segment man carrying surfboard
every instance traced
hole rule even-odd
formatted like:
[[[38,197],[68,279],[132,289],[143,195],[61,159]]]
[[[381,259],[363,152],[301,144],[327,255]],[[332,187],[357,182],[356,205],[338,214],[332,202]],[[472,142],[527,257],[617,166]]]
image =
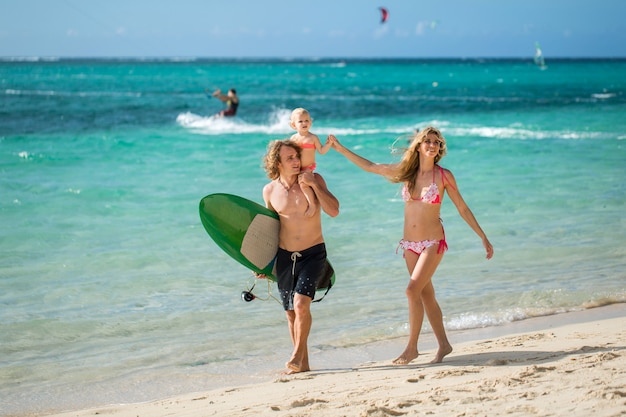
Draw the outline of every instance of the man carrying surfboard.
[[[279,248],[275,263],[276,277],[280,295],[287,317],[289,330],[294,349],[290,359],[286,364],[289,373],[305,372],[310,370],[307,344],[312,323],[311,306],[318,282],[327,279],[332,270],[326,259],[326,250],[322,232],[321,217],[322,210],[331,217],[336,217],[339,213],[339,202],[328,189],[325,181],[321,175],[309,171],[301,172],[301,148],[292,140],[276,140],[269,144],[267,153],[264,157],[264,167],[268,176],[272,181],[263,187],[263,198],[267,207],[278,214],[280,223]],[[316,210],[313,216],[305,216],[309,204],[300,186],[308,186],[314,191],[316,200]]]

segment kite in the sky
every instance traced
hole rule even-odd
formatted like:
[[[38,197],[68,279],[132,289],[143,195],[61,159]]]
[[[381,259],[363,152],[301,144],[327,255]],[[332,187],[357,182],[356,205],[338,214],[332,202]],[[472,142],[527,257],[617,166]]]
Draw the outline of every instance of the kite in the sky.
[[[381,23],[385,23],[387,21],[388,17],[389,14],[387,9],[384,7],[380,7],[379,9],[381,12]]]

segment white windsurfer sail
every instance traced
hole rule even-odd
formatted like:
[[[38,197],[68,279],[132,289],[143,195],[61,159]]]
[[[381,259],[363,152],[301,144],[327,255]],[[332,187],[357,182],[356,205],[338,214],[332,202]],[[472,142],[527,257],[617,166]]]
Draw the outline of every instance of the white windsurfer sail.
[[[541,48],[539,44],[539,42],[535,42],[535,53],[534,60],[535,64],[539,66],[541,69],[545,68],[545,62]]]

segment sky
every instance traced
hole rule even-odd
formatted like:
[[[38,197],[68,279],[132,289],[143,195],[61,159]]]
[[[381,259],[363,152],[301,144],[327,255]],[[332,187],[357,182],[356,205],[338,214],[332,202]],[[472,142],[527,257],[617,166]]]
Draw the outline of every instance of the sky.
[[[534,56],[536,42],[540,43],[545,57],[626,57],[626,0],[316,0],[308,1],[286,0],[0,0],[0,57],[185,57],[218,58],[525,58]],[[379,6],[389,9],[388,22],[381,23]]]

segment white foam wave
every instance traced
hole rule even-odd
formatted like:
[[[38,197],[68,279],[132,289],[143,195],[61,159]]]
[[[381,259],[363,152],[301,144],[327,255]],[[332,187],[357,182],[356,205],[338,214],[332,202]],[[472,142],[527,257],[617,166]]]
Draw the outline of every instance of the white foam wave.
[[[409,138],[416,130],[429,126],[437,126],[448,139],[455,138],[478,137],[508,140],[583,139],[602,139],[608,135],[602,132],[563,130],[549,130],[533,129],[525,125],[499,126],[486,126],[459,124],[446,120],[430,120],[421,122],[417,125],[400,122],[397,126],[384,125],[383,121],[357,121],[357,126],[347,127],[316,126],[314,132],[322,139],[331,134],[341,137],[349,136],[388,135],[391,140]],[[266,123],[250,123],[238,117],[234,118],[220,118],[200,116],[190,112],[179,114],[176,120],[178,124],[191,130],[195,133],[207,135],[256,133],[281,135],[285,137],[291,136],[294,132],[289,126],[289,119],[290,111],[286,109],[277,109],[271,112]]]
[[[196,133],[210,135],[215,135],[227,133],[254,133],[277,134],[289,135],[291,131],[289,124],[289,120],[290,112],[285,109],[280,109],[271,113],[266,124],[259,124],[249,123],[238,117],[228,118],[223,118],[211,116],[200,116],[190,112],[182,113],[177,116],[176,122],[180,125],[191,130]]]
[[[534,130],[521,126],[504,127],[482,126],[453,126],[440,129],[445,136],[468,137],[466,136],[502,139],[529,140],[560,139],[599,139],[607,135],[600,132],[583,132],[567,130],[547,131],[549,130]]]
[[[616,96],[616,94],[612,93],[596,93],[591,95],[593,96],[591,97],[598,99],[603,99],[601,100],[612,98]]]
[[[286,137],[291,136],[294,132],[289,125],[290,110],[286,109],[276,109],[270,113],[266,123],[250,123],[238,117],[232,118],[218,118],[211,116],[201,116],[190,112],[182,113],[177,116],[176,121],[180,126],[190,129],[195,133],[207,135],[216,135],[228,133],[235,134],[253,133],[276,134],[284,135]],[[329,134],[344,136],[383,134],[398,135],[407,135],[414,131],[414,126],[404,126],[379,128],[370,126],[358,128],[360,127],[337,128],[329,126],[315,126],[315,133],[322,138]]]
[[[557,130],[552,130],[534,129],[528,126],[521,124],[515,124],[508,126],[488,126],[482,125],[460,124],[446,120],[433,120],[418,124],[418,128],[422,128],[426,126],[437,126],[447,138],[481,137],[486,138],[504,139],[513,140],[534,140],[557,139],[602,139],[611,136],[607,132],[589,131]]]
[[[3,91],[7,95],[39,95],[50,96],[55,95],[55,92],[50,90],[30,90],[32,91],[26,90],[7,89]]]
[[[38,96],[52,96],[71,97],[75,96],[80,97],[98,97],[102,96],[115,97],[141,97],[142,93],[134,92],[121,92],[99,91],[90,91],[72,92],[66,91],[44,90],[28,90],[6,89],[4,91],[4,95]]]
[[[582,310],[587,307],[580,306],[562,307],[546,306],[542,308],[526,308],[518,307],[495,312],[469,313],[464,313],[450,319],[447,323],[448,328],[454,330],[463,330],[496,326],[536,317],[540,317],[569,312]]]
[[[60,60],[60,57],[48,56],[50,57],[30,56],[12,56],[14,57],[8,56],[10,57],[4,57],[0,58],[0,62],[56,62]]]

